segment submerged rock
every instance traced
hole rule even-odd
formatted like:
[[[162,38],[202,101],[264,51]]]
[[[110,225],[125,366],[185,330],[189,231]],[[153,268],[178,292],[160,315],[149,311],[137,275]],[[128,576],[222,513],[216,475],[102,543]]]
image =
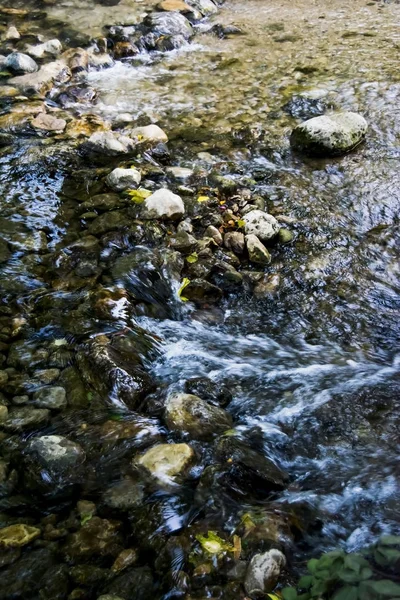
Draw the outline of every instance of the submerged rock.
[[[255,599],[264,597],[268,592],[272,592],[278,582],[281,570],[286,566],[286,559],[283,553],[276,549],[272,549],[267,552],[260,554],[256,554],[252,559],[248,567],[245,579],[244,586],[247,593],[250,597]]]
[[[250,235],[246,235],[246,244],[249,256],[250,261],[259,264],[266,265],[271,262],[271,256],[267,249],[261,242],[257,236],[253,234],[248,234]]]
[[[180,444],[160,444],[150,449],[143,455],[134,459],[134,463],[142,466],[156,479],[162,483],[169,483],[186,475],[188,471],[195,459],[195,454],[192,448],[187,444],[182,443]]]
[[[1,426],[8,431],[12,431],[19,432],[31,429],[35,429],[47,423],[51,412],[47,409],[37,409],[26,406],[20,407],[12,407],[9,412],[7,417]]]
[[[19,74],[24,74],[37,72],[39,68],[36,62],[29,56],[25,54],[18,52],[13,52],[7,56],[4,65],[5,67],[14,73]]]
[[[36,391],[33,398],[36,405],[41,408],[45,408],[59,410],[67,406],[66,393],[65,388],[58,386],[52,387],[45,387],[41,389]]]
[[[82,149],[88,153],[107,157],[110,156],[116,156],[126,154],[134,150],[135,146],[135,142],[131,139],[125,136],[122,136],[110,131],[100,131],[92,134],[89,139],[82,144]]]
[[[162,188],[155,192],[145,200],[144,205],[145,211],[144,218],[149,219],[156,218],[154,219],[176,220],[181,218],[185,212],[184,204],[181,197],[167,189]]]
[[[41,533],[40,529],[24,524],[16,524],[0,529],[0,548],[11,548],[20,547],[28,544],[35,539],[40,536]]]
[[[106,181],[107,185],[116,192],[120,192],[126,190],[135,188],[140,184],[141,178],[140,170],[139,172],[136,168],[122,169],[124,168],[116,168],[107,176]]]
[[[220,433],[232,427],[232,418],[226,411],[220,408],[209,404],[204,400],[194,395],[182,393],[177,393],[168,398],[165,409],[165,420],[168,427],[172,430],[188,433],[193,439],[207,439],[211,438],[216,434]]]
[[[112,521],[95,516],[93,516],[75,533],[71,534],[67,539],[66,545],[64,547],[64,552],[68,560],[70,560],[74,562],[96,557],[105,557],[109,556],[116,557],[122,549],[122,537],[119,531],[120,523]]]
[[[263,241],[267,241],[275,237],[278,233],[280,229],[280,226],[277,220],[271,215],[261,210],[255,210],[248,212],[243,218],[245,225],[245,232],[247,236],[253,234]]]
[[[185,287],[183,295],[189,300],[194,302],[198,305],[210,304],[214,304],[222,299],[223,293],[221,289],[215,285],[203,279],[194,279]]]
[[[45,131],[54,132],[59,132],[63,131],[66,127],[66,121],[53,115],[41,112],[31,122],[31,126],[36,129]]]
[[[297,126],[293,131],[291,135],[290,142],[293,148],[308,154],[322,157],[326,156],[339,155],[348,152],[361,143],[365,136],[368,128],[367,122],[361,115],[351,112],[343,112],[341,113],[334,113],[313,118]]]

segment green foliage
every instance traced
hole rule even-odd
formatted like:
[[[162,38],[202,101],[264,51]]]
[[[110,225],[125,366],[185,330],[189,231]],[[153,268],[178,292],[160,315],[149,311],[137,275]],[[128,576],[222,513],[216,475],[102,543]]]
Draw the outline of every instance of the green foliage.
[[[323,555],[318,559],[311,559],[307,565],[309,574],[300,578],[296,588],[286,588],[282,590],[283,600],[400,600],[400,536],[383,536],[375,545],[360,553],[351,553],[347,554],[341,550],[329,552]]]

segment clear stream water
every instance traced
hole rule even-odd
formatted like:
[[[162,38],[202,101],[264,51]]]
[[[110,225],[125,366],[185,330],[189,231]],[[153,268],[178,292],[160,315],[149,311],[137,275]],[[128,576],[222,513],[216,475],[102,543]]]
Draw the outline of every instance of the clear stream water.
[[[221,39],[207,32],[198,34],[193,43],[159,57],[139,56],[132,65],[118,63],[110,69],[88,73],[87,83],[98,92],[97,103],[76,105],[79,114],[94,113],[111,120],[126,112],[142,122],[155,121],[169,134],[173,165],[199,169],[207,185],[209,165],[266,198],[268,210],[285,221],[295,236],[292,244],[275,248],[268,273],[279,278],[278,291],[261,300],[246,290],[230,294],[216,310],[200,311],[176,298],[179,281],[170,281],[172,296],[164,318],[137,315],[134,322],[159,338],[158,354],[146,363],[162,391],[182,390],[187,379],[204,376],[229,387],[233,398],[228,406],[238,437],[281,464],[291,476],[288,488],[271,500],[234,499],[218,507],[218,490],[211,490],[200,512],[193,500],[194,481],[171,495],[145,498],[151,507],[160,504],[159,520],[141,535],[179,535],[195,523],[197,511],[216,528],[231,535],[245,512],[274,510],[287,515],[302,514],[307,525],[291,546],[293,565],[302,565],[305,558],[339,545],[354,551],[374,541],[383,533],[400,533],[399,483],[400,297],[400,79],[398,67],[400,6],[395,3],[333,0],[329,1],[228,1],[212,20],[241,27],[243,35]],[[121,303],[113,323],[87,312],[91,297],[99,293],[98,282],[83,288],[61,285],[56,271],[61,249],[80,237],[85,226],[76,215],[76,199],[67,191],[76,169],[62,143],[24,136],[13,149],[2,150],[0,160],[1,193],[0,237],[8,243],[8,254],[0,270],[3,367],[10,366],[9,343],[23,339],[27,348],[16,368],[23,378],[34,379],[31,357],[57,340],[67,340],[71,353],[84,337],[132,326],[131,318]],[[369,124],[368,140],[352,154],[337,159],[313,160],[291,154],[287,134],[302,117],[291,116],[283,108],[294,95],[317,99],[329,106],[363,113]],[[116,8],[66,0],[45,7],[48,14],[87,34],[98,36],[103,25],[138,20],[148,4],[123,0]],[[88,406],[55,415],[43,431],[83,440],[88,426],[87,448],[94,444],[94,429],[109,413]],[[10,491],[3,483],[0,521],[37,523],[46,513],[68,510],[68,501],[57,507],[32,506],[18,487]],[[92,458],[92,468],[102,475],[87,497],[96,503],[116,474],[104,467],[104,458]],[[2,432],[3,458],[8,469],[14,452],[34,434]],[[114,264],[103,255],[103,284],[106,288]],[[153,435],[166,435],[162,419],[150,418]],[[131,422],[145,417],[124,411],[121,418]],[[117,448],[107,449],[111,466],[119,457]],[[8,340],[20,321],[23,332]],[[112,414],[119,411],[111,399],[107,410]],[[14,391],[5,392],[6,399],[23,394]],[[71,364],[67,359],[54,366],[61,369]]]

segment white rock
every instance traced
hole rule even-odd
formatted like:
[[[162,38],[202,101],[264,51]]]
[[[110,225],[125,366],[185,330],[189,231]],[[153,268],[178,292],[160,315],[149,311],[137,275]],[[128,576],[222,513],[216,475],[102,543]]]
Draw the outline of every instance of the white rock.
[[[13,72],[18,73],[25,73],[23,74],[32,73],[38,71],[38,65],[29,55],[18,52],[13,52],[7,56],[5,63],[6,68]]]
[[[131,137],[135,138],[139,141],[146,142],[168,142],[168,135],[158,126],[154,124],[142,127],[138,127],[131,130],[130,135]]]
[[[141,176],[140,171],[135,168],[124,169],[122,168],[116,168],[107,176],[106,181],[108,186],[115,191],[119,192],[130,189],[135,189],[139,185],[141,180]]]
[[[89,139],[82,145],[84,149],[95,154],[100,154],[106,156],[116,156],[120,154],[125,154],[134,148],[134,144],[132,140],[124,136],[120,136],[110,131],[105,131],[101,132],[97,132],[91,135]]]
[[[271,215],[261,210],[256,209],[249,212],[242,218],[245,222],[245,231],[246,235],[253,234],[263,241],[268,241],[278,234],[280,226],[277,220]]]
[[[195,8],[204,16],[208,16],[212,14],[216,14],[218,11],[218,7],[210,0],[187,0],[187,3],[191,6]]]
[[[171,483],[177,477],[184,474],[195,458],[195,454],[192,448],[186,444],[182,443],[180,444],[160,444],[151,448],[143,455],[134,461],[134,463],[141,465],[147,469],[153,477],[164,483]]]
[[[179,219],[185,214],[185,208],[181,197],[168,190],[163,188],[158,190],[146,199],[144,204],[145,206],[145,218],[169,219],[174,220]]]
[[[250,235],[246,235],[246,244],[249,256],[250,261],[259,264],[266,265],[271,262],[271,256],[266,247],[262,243],[257,236],[253,234],[248,234]]]
[[[245,579],[244,586],[247,593],[251,598],[258,598],[263,597],[274,589],[278,581],[281,570],[286,564],[286,559],[283,553],[276,549],[272,549],[267,552],[253,556],[248,567]]]
[[[7,31],[6,34],[6,40],[11,41],[20,39],[20,34],[15,26],[10,26]]]
[[[168,167],[166,170],[167,174],[171,175],[174,179],[180,180],[184,181],[191,178],[192,177],[194,172],[193,170],[189,168],[179,167]]]
[[[58,60],[42,66],[37,72],[23,75],[15,77],[9,80],[7,84],[14,86],[19,89],[22,94],[43,93],[50,88],[54,81],[66,82],[72,76],[64,61]]]
[[[342,112],[312,118],[297,126],[293,131],[290,140],[292,146],[297,150],[310,154],[318,156],[326,156],[342,154],[349,151],[358,145],[364,138],[368,128],[367,122],[361,115],[351,112]]]
[[[57,39],[53,39],[38,45],[32,46],[27,46],[26,52],[31,56],[39,59],[50,56],[55,57],[62,53],[62,46],[61,42]]]

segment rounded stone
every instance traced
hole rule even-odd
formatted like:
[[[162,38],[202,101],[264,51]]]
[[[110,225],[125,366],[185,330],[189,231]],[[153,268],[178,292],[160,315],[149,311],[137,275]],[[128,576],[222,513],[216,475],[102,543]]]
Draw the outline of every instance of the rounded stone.
[[[249,212],[242,218],[245,222],[245,232],[247,236],[252,234],[256,236],[262,241],[267,241],[275,237],[278,233],[280,229],[280,226],[277,220],[271,215],[261,210],[256,209]]]
[[[250,261],[257,264],[266,265],[271,262],[271,256],[266,247],[262,243],[256,235],[251,234],[246,236],[246,244],[249,256]]]
[[[35,539],[40,536],[41,531],[37,528],[24,524],[16,524],[0,529],[0,548],[9,548],[25,546]]]
[[[168,427],[172,430],[183,432],[188,434],[195,439],[210,439],[216,434],[220,433],[232,427],[232,419],[229,413],[222,409],[212,405],[195,395],[183,393],[177,393],[169,397],[166,404],[165,413],[165,419]]]
[[[131,189],[135,189],[140,183],[141,179],[141,175],[139,171],[135,168],[124,169],[122,168],[116,168],[107,176],[106,181],[107,185],[113,190],[117,192],[121,192],[125,190]]]
[[[293,131],[291,135],[290,142],[293,148],[304,153],[321,157],[339,155],[350,151],[360,144],[366,134],[368,127],[366,120],[359,114],[351,112],[342,112],[315,117],[304,122],[297,126]]]
[[[185,212],[184,204],[181,197],[167,189],[159,189],[145,200],[144,204],[145,210],[145,218],[150,219],[152,218],[169,220],[176,220],[181,218]]]
[[[192,448],[188,444],[183,443],[179,444],[160,444],[150,449],[143,455],[134,459],[134,463],[141,465],[156,479],[163,483],[169,483],[180,476],[184,475],[195,459],[195,454]]]
[[[255,599],[265,597],[266,594],[274,589],[278,581],[281,570],[286,564],[286,559],[283,553],[276,549],[272,549],[267,552],[253,556],[248,567],[244,584],[245,590],[250,597]]]
[[[5,63],[5,67],[11,71],[18,74],[34,73],[34,72],[38,71],[38,65],[29,55],[18,52],[14,52],[7,56]]]

